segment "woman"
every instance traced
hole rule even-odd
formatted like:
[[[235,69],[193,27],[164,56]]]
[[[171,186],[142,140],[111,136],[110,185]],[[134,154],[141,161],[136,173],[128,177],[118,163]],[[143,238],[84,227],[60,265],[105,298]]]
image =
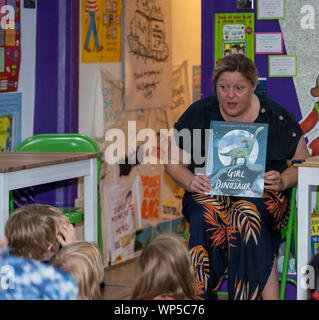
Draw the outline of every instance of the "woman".
[[[176,141],[179,148],[179,158],[178,163],[172,161],[165,165],[166,172],[186,191],[183,200],[183,213],[190,224],[189,247],[196,273],[196,284],[197,294],[203,299],[216,299],[216,293],[226,271],[229,277],[229,299],[279,299],[278,278],[276,264],[276,257],[281,238],[280,230],[287,217],[290,188],[298,183],[297,168],[288,165],[290,159],[306,159],[309,155],[302,131],[292,115],[280,105],[269,99],[254,93],[258,82],[258,71],[250,59],[239,53],[222,58],[216,66],[213,78],[216,94],[196,102],[189,107],[174,126],[177,132],[187,128],[193,135],[194,129],[201,129],[201,145],[194,143],[186,144],[178,134]],[[203,165],[196,164],[199,152],[205,156],[205,129],[210,129],[210,120],[223,121],[268,123],[268,139],[266,161],[266,171],[264,175],[264,198],[244,198],[220,196],[209,196],[205,194],[211,191],[211,181],[199,171]],[[190,154],[190,160],[186,166],[184,149]]]

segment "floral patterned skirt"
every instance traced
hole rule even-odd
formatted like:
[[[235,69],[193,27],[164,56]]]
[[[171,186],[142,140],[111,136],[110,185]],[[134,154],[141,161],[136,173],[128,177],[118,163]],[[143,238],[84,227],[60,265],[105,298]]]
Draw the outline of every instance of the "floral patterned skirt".
[[[230,300],[236,300],[259,299],[261,294],[270,275],[281,239],[281,227],[287,222],[288,202],[286,196],[280,193],[268,191],[264,193],[264,198],[244,198],[220,196],[211,197],[207,195],[193,194],[186,192],[183,199],[183,213],[189,224],[189,247],[196,276],[195,284],[197,296],[202,299],[217,299],[217,292],[226,272],[228,276],[228,296]]]

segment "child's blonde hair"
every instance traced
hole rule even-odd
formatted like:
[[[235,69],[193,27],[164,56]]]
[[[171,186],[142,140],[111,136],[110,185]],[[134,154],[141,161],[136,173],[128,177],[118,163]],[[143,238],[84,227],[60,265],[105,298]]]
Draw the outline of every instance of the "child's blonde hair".
[[[5,228],[5,234],[7,238],[11,254],[34,260],[43,260],[50,246],[52,246],[50,251],[54,252],[58,250],[59,244],[57,237],[62,226],[70,224],[68,218],[57,208],[51,205],[39,204],[28,204],[16,209],[7,221]]]
[[[191,259],[189,252],[185,244],[178,237],[168,234],[161,234],[153,239],[145,248],[138,260],[138,265],[140,273],[132,293],[131,300],[150,300],[162,296],[168,296],[174,299],[196,299],[194,287],[194,277]]]
[[[100,286],[104,272],[102,257],[99,248],[95,243],[86,241],[77,241],[66,246],[59,250],[57,254],[51,259],[50,263],[54,266],[59,268],[73,275],[78,283],[79,289],[79,300],[100,300],[102,297]]]

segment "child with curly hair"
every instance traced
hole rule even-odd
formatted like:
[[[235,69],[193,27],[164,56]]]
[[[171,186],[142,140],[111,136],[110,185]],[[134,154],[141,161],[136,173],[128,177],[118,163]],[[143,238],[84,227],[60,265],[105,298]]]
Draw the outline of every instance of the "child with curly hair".
[[[50,260],[50,264],[71,274],[77,281],[79,288],[79,300],[102,300],[102,295],[100,285],[103,280],[104,272],[104,268],[100,251],[98,247],[95,243],[86,241],[77,241],[66,246],[59,250],[57,254]]]

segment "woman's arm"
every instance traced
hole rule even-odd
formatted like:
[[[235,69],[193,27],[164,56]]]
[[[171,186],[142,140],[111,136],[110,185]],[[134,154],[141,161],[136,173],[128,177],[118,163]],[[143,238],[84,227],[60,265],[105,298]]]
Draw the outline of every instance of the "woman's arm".
[[[177,154],[179,159],[172,159],[171,149],[171,145],[169,142],[168,153],[168,163],[164,165],[165,170],[169,176],[171,176],[174,181],[180,186],[186,190],[190,192],[194,192],[204,194],[211,191],[211,180],[204,175],[195,175],[189,170],[185,164],[184,157],[183,150],[179,148]]]
[[[264,173],[263,178],[264,176],[264,183],[265,183],[264,187],[266,190],[281,191],[294,186],[298,184],[298,168],[293,166],[289,166],[286,170],[284,170],[281,174],[277,171],[272,170],[268,172]],[[304,136],[302,135],[300,138],[295,154],[291,160],[298,159],[306,159],[310,156]]]

